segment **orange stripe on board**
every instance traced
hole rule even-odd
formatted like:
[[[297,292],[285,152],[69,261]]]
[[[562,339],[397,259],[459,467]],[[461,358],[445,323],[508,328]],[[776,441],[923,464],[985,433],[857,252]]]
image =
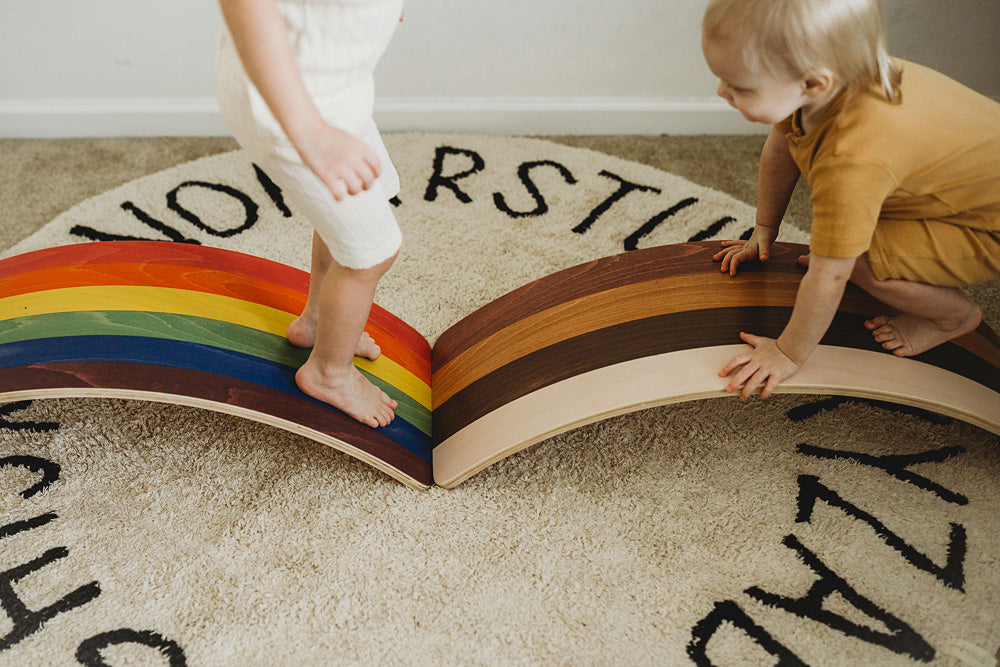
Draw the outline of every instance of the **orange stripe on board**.
[[[431,359],[430,350],[423,338],[419,338],[427,348],[423,352],[408,345],[403,338],[387,331],[376,325],[371,317],[365,326],[365,330],[369,333],[382,350],[382,354],[393,360],[427,385],[431,385]]]
[[[63,288],[111,285],[128,285],[184,289],[232,297],[296,314],[301,312],[306,300],[306,295],[297,290],[254,277],[249,277],[211,268],[145,263],[117,263],[64,266],[26,272],[0,279],[0,298]]]
[[[373,304],[369,317],[368,323],[380,329],[390,336],[402,342],[416,353],[418,357],[422,359],[426,357],[428,373],[430,369],[430,360],[431,348],[428,342],[420,333],[397,316],[386,310],[377,304]]]

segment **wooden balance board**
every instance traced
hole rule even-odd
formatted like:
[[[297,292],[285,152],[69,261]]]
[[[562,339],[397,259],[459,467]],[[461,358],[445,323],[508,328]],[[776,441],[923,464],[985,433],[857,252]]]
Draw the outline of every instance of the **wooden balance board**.
[[[118,241],[56,247],[0,260],[0,401],[61,397],[101,397],[145,399],[211,409],[252,419],[295,432],[351,454],[412,486],[425,489],[432,483],[431,472],[429,345],[415,330],[376,305],[365,328],[384,349],[379,360],[354,359],[361,372],[399,401],[396,420],[377,431],[298,391],[293,375],[309,354],[286,341],[286,327],[304,308],[309,276],[303,271],[244,254],[204,246],[166,242]]]
[[[355,359],[362,372],[399,402],[396,419],[386,428],[371,429],[298,391],[293,376],[309,352],[289,345],[283,333],[305,304],[308,273],[233,251],[167,242],[119,241],[50,248],[0,261],[0,401],[87,396],[153,400],[211,409],[271,424],[344,451],[414,488],[452,487],[497,460],[559,432],[618,414],[673,402],[726,395],[717,370],[745,346],[737,338],[740,329],[776,337],[787,320],[803,270],[794,261],[804,247],[778,244],[768,263],[747,268],[734,278],[721,274],[711,258],[719,244],[708,242],[650,248],[594,261],[540,279],[494,301],[446,330],[432,351],[420,334],[396,317],[375,305],[366,329],[384,350],[378,361]],[[860,322],[885,308],[852,288],[817,354],[780,391],[873,397],[937,411],[1000,433],[1000,348],[997,337],[986,327],[914,359],[900,359],[883,352]]]
[[[740,330],[777,338],[789,319],[803,270],[796,260],[808,247],[796,244],[776,244],[767,263],[741,264],[738,276],[724,275],[712,257],[720,248],[718,241],[661,246],[600,259],[550,275],[503,296],[463,319],[440,337],[433,348],[433,394],[434,474],[436,484],[450,488],[499,459],[562,431],[624,413],[675,402],[730,395],[718,373],[730,359],[749,348],[738,339]],[[863,325],[863,320],[890,310],[850,284],[833,323],[819,348],[797,374],[778,387],[780,392],[842,395],[880,399],[939,412],[1000,433],[1000,339],[984,324],[976,331],[914,358],[899,358],[884,351]]]

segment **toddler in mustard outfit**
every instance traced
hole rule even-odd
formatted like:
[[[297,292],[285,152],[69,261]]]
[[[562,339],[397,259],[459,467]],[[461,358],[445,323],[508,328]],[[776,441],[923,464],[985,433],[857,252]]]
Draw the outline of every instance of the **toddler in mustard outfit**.
[[[727,390],[748,398],[759,386],[765,399],[778,384],[795,373],[816,347],[832,322],[848,279],[899,313],[875,317],[864,324],[883,347],[899,356],[913,356],[977,328],[982,312],[959,287],[1000,278],[1000,104],[930,69],[888,57],[879,0],[711,0],[704,17],[702,43],[705,60],[721,82],[717,93],[750,120],[773,125],[760,159],[756,226],[748,241],[727,241],[715,257],[732,276],[743,261],[766,260],[796,182],[803,175],[812,191],[813,218],[807,274],[803,277],[789,322],[776,340],[743,332],[740,337],[754,349],[731,360],[719,373],[730,380]]]

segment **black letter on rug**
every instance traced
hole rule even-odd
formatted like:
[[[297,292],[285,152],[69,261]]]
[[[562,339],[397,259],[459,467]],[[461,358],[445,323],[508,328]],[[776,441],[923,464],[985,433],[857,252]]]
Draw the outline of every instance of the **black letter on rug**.
[[[728,224],[737,220],[730,216],[726,216],[712,224],[708,227],[689,238],[687,242],[698,242],[709,239],[717,234]]]
[[[259,208],[253,200],[241,191],[226,185],[197,181],[186,181],[167,193],[166,199],[168,208],[176,213],[182,218],[198,228],[214,236],[225,238],[234,236],[250,228],[257,222]],[[237,227],[219,231],[206,224],[194,213],[180,205],[178,201],[178,194],[183,188],[199,187],[228,195],[244,206],[245,216],[243,224]]]
[[[802,618],[812,619],[844,634],[888,649],[898,654],[907,655],[918,661],[929,662],[935,657],[935,651],[920,635],[904,622],[876,605],[853,589],[847,582],[832,571],[813,553],[801,544],[794,535],[788,535],[781,541],[785,546],[797,552],[802,561],[820,577],[805,595],[797,599],[771,594],[755,586],[744,591],[750,596],[766,605],[784,610]],[[839,593],[844,600],[869,617],[880,622],[889,629],[889,633],[879,632],[854,623],[843,617],[822,608],[824,600],[833,593]]]
[[[809,522],[817,499],[822,499],[830,505],[841,509],[849,516],[867,523],[885,543],[895,549],[912,565],[935,576],[947,586],[964,592],[964,559],[966,552],[966,533],[963,525],[952,523],[947,550],[947,561],[944,567],[936,565],[927,556],[913,548],[873,516],[842,499],[838,494],[821,483],[818,477],[811,475],[800,475],[798,479],[799,487],[797,522]]]
[[[37,483],[21,492],[21,496],[27,499],[40,492],[59,479],[61,468],[57,463],[33,456],[11,456],[0,459],[0,468],[7,466],[13,466],[25,468],[33,472],[42,473],[42,479]]]
[[[5,417],[15,412],[25,409],[31,405],[32,401],[20,401],[0,406],[0,429],[18,431],[47,432],[59,429],[59,424],[54,422],[16,422],[8,421]]]
[[[799,453],[818,458],[833,459],[846,459],[881,469],[893,477],[930,492],[947,502],[963,506],[968,504],[968,499],[963,495],[949,490],[922,476],[905,469],[910,466],[929,462],[938,463],[967,452],[964,448],[957,446],[938,449],[915,454],[875,456],[861,453],[826,449],[802,443],[796,447]]]
[[[657,226],[680,211],[696,203],[698,200],[694,198],[686,198],[668,209],[659,213],[643,225],[626,239],[624,243],[624,247],[626,251],[635,250],[638,246],[638,241],[643,237],[655,230]]]
[[[554,167],[568,184],[574,184],[578,182],[566,167],[556,162],[547,160],[532,162],[526,162],[521,164],[518,169],[518,176],[536,203],[536,209],[529,211],[515,211],[508,207],[502,194],[498,192],[493,195],[496,207],[513,218],[537,216],[547,213],[549,209],[544,198],[530,177],[531,170],[540,166],[549,166]]]
[[[168,225],[152,217],[137,207],[130,200],[119,205],[122,209],[134,215],[139,221],[152,229],[161,233],[170,241],[194,244],[201,244],[197,240],[187,238],[182,234]],[[162,239],[150,239],[142,237],[101,232],[88,226],[76,225],[70,229],[70,234],[78,236],[94,241],[135,240],[164,240]]]
[[[470,150],[443,146],[436,149],[434,164],[434,172],[429,181],[424,197],[426,201],[436,201],[439,186],[452,190],[458,199],[464,203],[470,203],[473,199],[458,187],[457,181],[480,171],[486,166],[483,159],[477,152]],[[449,155],[464,155],[472,160],[472,167],[464,171],[448,176],[443,175],[444,159]]]
[[[613,204],[620,200],[633,191],[637,190],[643,192],[651,192],[655,194],[660,194],[661,190],[654,187],[640,185],[628,182],[616,175],[603,169],[599,174],[607,178],[617,181],[620,184],[618,190],[611,195],[604,201],[594,208],[582,222],[571,230],[576,233],[582,234],[589,230],[595,221],[610,209]]]
[[[799,422],[815,416],[821,412],[834,410],[846,404],[859,404],[871,406],[893,412],[907,414],[934,424],[945,424],[953,422],[952,418],[920,409],[888,402],[869,399],[862,399],[851,397],[832,397],[804,404],[791,409],[785,414],[790,420]]]
[[[282,191],[266,174],[258,165],[252,164],[258,181],[275,206],[285,218],[291,217],[292,213],[284,201]]]
[[[129,643],[144,645],[159,651],[164,657],[168,658],[170,667],[184,667],[187,663],[182,649],[177,643],[151,631],[138,631],[125,628],[99,634],[87,639],[80,644],[75,655],[77,661],[88,667],[111,667],[101,656],[100,651],[112,645],[119,645]]]
[[[13,628],[8,634],[0,638],[0,651],[6,650],[42,628],[43,624],[60,613],[68,611],[86,604],[100,595],[100,587],[96,581],[79,588],[52,604],[38,611],[29,610],[16,594],[14,584],[22,579],[61,558],[68,556],[68,548],[58,547],[49,550],[40,557],[27,563],[0,573],[0,605],[13,623]]]
[[[55,512],[49,512],[32,519],[21,521],[16,521],[0,527],[0,541],[15,534],[43,526],[59,517]]]
[[[776,667],[789,667],[806,666],[804,662],[788,649],[777,641],[763,628],[758,625],[732,600],[715,603],[713,610],[692,629],[692,638],[687,647],[688,656],[700,667],[709,667],[713,664],[707,656],[707,644],[725,621],[729,622],[747,635],[771,655],[779,658]]]

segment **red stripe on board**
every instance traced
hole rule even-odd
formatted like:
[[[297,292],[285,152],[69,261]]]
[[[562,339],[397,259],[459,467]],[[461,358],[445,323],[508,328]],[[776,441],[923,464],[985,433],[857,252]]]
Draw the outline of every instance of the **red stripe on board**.
[[[0,260],[0,279],[20,273],[74,265],[133,263],[142,264],[163,264],[213,269],[241,276],[256,278],[302,292],[307,292],[309,279],[307,272],[270,260],[230,250],[200,245],[161,241],[108,241],[60,246],[39,250]]]

